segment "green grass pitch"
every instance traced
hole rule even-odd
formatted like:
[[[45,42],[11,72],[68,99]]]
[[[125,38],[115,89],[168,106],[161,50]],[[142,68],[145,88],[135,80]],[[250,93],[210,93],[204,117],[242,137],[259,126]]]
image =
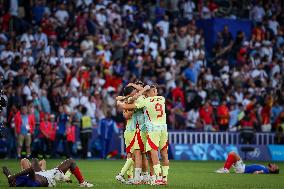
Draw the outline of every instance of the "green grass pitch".
[[[77,162],[83,173],[86,179],[95,185],[94,188],[109,189],[134,188],[156,188],[177,189],[181,188],[188,189],[237,189],[284,189],[284,174],[282,173],[278,175],[248,175],[231,173],[233,174],[215,174],[214,171],[222,166],[223,162],[207,162],[185,161],[171,161],[169,173],[169,181],[168,186],[157,186],[141,185],[137,186],[120,184],[114,178],[123,165],[124,161],[120,160],[78,160]],[[13,170],[11,171],[19,171],[19,162],[15,160],[0,160],[0,166],[7,166]],[[73,184],[58,183],[57,188],[74,188],[78,187],[76,180],[72,175]],[[1,170],[0,179],[0,189],[8,188],[6,179]],[[62,160],[48,160],[47,165],[48,168],[54,168]],[[280,170],[284,170],[284,163],[278,163],[280,167]]]

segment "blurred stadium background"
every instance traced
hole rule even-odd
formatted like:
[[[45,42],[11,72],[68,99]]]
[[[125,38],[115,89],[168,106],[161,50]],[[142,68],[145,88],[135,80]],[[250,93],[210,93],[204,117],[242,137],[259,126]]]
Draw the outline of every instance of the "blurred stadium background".
[[[244,159],[256,161],[284,161],[284,89],[284,20],[283,1],[277,0],[266,1],[254,0],[123,0],[2,0],[0,4],[0,72],[3,77],[1,88],[5,93],[3,97],[7,102],[7,108],[3,108],[0,117],[1,123],[0,158],[13,158],[28,156],[50,158],[72,157],[77,158],[121,159],[125,156],[122,135],[125,124],[121,110],[116,109],[115,97],[119,95],[126,84],[140,79],[148,84],[157,83],[159,87],[159,93],[167,98],[167,109],[170,157],[175,160],[224,160],[228,152],[232,150],[237,151]],[[90,117],[93,125],[82,133],[80,129],[86,117]],[[25,143],[23,149],[17,148],[23,137],[31,139],[31,143]],[[29,124],[26,129],[21,129],[21,122],[27,118]],[[47,123],[52,127],[46,130]]]

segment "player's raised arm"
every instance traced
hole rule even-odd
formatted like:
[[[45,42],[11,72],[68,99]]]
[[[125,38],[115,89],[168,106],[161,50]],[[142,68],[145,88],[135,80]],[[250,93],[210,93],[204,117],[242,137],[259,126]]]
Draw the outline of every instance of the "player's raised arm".
[[[132,83],[130,83],[126,86],[131,86],[140,91],[143,90],[143,87],[139,85]]]
[[[133,102],[137,100],[141,95],[150,89],[150,86],[148,85],[147,84],[144,88],[137,93],[131,98],[131,102]]]
[[[118,101],[123,101],[128,97],[122,96],[117,96],[116,99]]]
[[[119,101],[117,102],[117,106],[125,110],[133,110],[137,108],[135,104],[129,104],[123,103]]]

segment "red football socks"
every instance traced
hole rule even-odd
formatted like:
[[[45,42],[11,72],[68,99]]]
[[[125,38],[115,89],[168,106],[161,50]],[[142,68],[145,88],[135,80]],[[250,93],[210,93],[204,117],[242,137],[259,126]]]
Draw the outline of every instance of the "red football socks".
[[[224,169],[225,168],[229,170],[231,167],[235,162],[235,156],[233,154],[229,154],[226,161],[224,165]]]
[[[81,173],[79,168],[76,166],[74,170],[73,169],[72,173],[76,178],[79,182],[80,183],[84,182],[84,179]]]

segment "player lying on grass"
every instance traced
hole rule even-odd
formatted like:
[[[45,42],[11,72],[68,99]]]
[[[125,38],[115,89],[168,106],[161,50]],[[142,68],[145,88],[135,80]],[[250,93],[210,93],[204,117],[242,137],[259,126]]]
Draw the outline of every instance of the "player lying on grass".
[[[37,158],[33,158],[30,163],[29,159],[25,158],[22,158],[20,162],[20,166],[22,170],[27,169],[31,167],[32,167],[36,170],[38,170],[45,171],[46,169],[46,162],[43,158],[40,162]],[[65,181],[68,183],[72,183],[72,180],[70,178],[71,174],[70,171],[68,171],[65,173],[66,179]]]
[[[153,166],[155,178],[151,184],[167,184],[167,178],[169,166],[167,144],[168,138],[167,129],[165,107],[165,99],[161,96],[157,96],[157,90],[155,86],[151,86],[151,88],[147,94],[147,99],[146,97],[138,98],[133,104],[129,104],[118,102],[118,106],[126,110],[132,110],[139,109],[143,108],[144,112],[147,118],[146,122],[147,128],[147,140],[145,146],[147,152],[149,152]],[[163,166],[161,171],[161,169],[158,154],[159,148],[161,153]],[[163,175],[163,181],[162,179],[161,174]]]
[[[7,167],[3,167],[3,172],[7,178],[10,187],[52,187],[56,186],[56,182],[62,181],[65,182],[69,180],[69,178],[64,175],[69,169],[74,176],[75,176],[79,183],[80,188],[81,187],[93,187],[93,184],[89,183],[85,181],[82,175],[80,170],[73,159],[67,159],[55,168],[50,170],[43,171],[41,167],[39,165],[35,165],[33,168],[33,164],[28,168],[21,171],[13,175]]]
[[[267,167],[263,165],[258,164],[246,165],[243,162],[239,155],[232,151],[228,155],[225,163],[223,168],[216,170],[216,173],[230,173],[229,169],[233,166],[234,169],[236,173],[240,173],[257,174],[279,174],[279,169],[277,165],[269,163]]]
[[[27,169],[28,168],[33,167],[37,170],[45,171],[46,169],[46,161],[44,159],[40,161],[37,159],[36,158],[32,159],[31,163],[29,160],[30,159],[24,158],[22,160],[21,158],[20,164],[21,170]]]
[[[123,183],[130,184],[141,184],[142,182],[147,183],[149,180],[149,175],[147,171],[148,167],[148,161],[145,154],[142,155],[141,152],[143,153],[144,149],[144,142],[146,134],[146,129],[144,123],[144,115],[142,110],[133,111],[131,110],[123,110],[124,117],[127,121],[126,129],[124,133],[124,137],[125,141],[127,156],[127,160],[120,173],[116,176],[116,180],[117,180]],[[120,101],[127,103],[132,103],[138,98],[146,91],[151,87],[149,86],[143,87],[143,83],[138,82],[136,83],[131,83],[127,85],[124,89],[123,94],[125,96],[120,96],[116,98],[119,102]],[[126,183],[124,175],[127,171],[129,179]],[[135,176],[133,180],[133,165],[135,162]]]

